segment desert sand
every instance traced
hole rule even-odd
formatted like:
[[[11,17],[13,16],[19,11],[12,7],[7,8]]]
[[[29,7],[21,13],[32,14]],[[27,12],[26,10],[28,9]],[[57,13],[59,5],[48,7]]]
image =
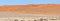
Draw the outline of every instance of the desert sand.
[[[60,4],[37,4],[36,6],[35,4],[27,4],[27,5],[3,5],[3,6],[0,6],[0,12],[1,12],[0,14],[2,14],[2,15],[7,15],[7,13],[10,15],[10,14],[12,14],[12,15],[19,15],[20,14],[21,15],[21,14],[26,14],[26,15],[43,15],[44,16],[45,15],[45,16],[60,16]],[[6,12],[8,12],[6,13]],[[13,12],[11,13],[11,12]],[[5,12],[5,13],[4,12]],[[9,13],[10,12],[10,13]],[[3,14],[4,13],[4,14]]]
[[[48,21],[52,21],[54,20],[48,20],[50,19],[55,19],[56,17],[56,20],[55,21],[60,21],[60,4],[36,4],[38,5],[32,4],[28,4],[26,5],[6,5],[0,6],[0,21],[12,21],[16,20],[20,21],[23,20],[28,21],[29,20],[33,21],[36,20],[40,21],[40,18],[46,18]],[[24,18],[25,16],[25,20]],[[40,16],[41,16],[42,17],[40,17]],[[52,17],[53,18],[51,18],[51,17]]]

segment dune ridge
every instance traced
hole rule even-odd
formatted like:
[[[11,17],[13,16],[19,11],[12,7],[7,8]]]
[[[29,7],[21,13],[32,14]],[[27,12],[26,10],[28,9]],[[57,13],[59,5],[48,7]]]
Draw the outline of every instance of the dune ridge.
[[[8,5],[0,6],[0,12],[17,12],[24,13],[33,14],[37,14],[50,15],[60,15],[60,4],[39,4],[35,5],[33,4],[30,4],[26,5]]]

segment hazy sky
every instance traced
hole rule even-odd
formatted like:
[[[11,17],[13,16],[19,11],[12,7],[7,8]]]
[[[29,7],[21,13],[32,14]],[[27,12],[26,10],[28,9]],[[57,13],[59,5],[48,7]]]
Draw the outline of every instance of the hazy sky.
[[[17,4],[60,4],[60,0],[0,0],[0,5],[4,5],[8,4],[12,5]]]

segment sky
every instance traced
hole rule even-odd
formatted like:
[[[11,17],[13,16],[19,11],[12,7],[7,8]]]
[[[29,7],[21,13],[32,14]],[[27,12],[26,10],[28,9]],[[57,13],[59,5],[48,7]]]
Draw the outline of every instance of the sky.
[[[6,4],[11,5],[15,5],[26,4],[60,4],[60,0],[0,0],[0,5],[8,5]]]

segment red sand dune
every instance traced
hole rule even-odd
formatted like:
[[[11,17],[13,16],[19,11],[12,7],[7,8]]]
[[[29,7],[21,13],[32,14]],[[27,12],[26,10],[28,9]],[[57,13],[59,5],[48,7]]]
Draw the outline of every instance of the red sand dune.
[[[55,15],[60,15],[60,4],[39,4],[37,5],[11,5],[13,6],[10,5],[0,6],[0,12],[16,12],[27,13],[37,14],[41,14],[50,15],[50,14],[53,15],[57,14]]]

